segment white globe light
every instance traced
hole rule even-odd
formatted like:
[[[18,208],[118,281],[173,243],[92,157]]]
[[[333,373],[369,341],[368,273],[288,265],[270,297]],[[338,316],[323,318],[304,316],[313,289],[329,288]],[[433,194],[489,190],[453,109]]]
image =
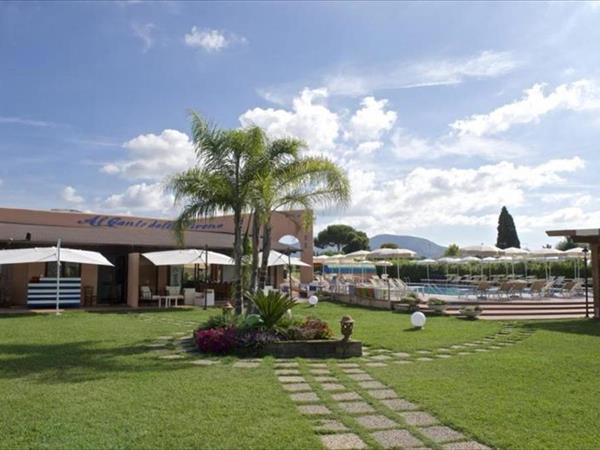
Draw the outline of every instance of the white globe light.
[[[413,327],[418,328],[423,328],[426,322],[426,316],[421,312],[416,312],[411,315],[411,323]]]
[[[318,302],[318,297],[314,295],[313,295],[309,297],[308,301],[311,306],[316,306]]]

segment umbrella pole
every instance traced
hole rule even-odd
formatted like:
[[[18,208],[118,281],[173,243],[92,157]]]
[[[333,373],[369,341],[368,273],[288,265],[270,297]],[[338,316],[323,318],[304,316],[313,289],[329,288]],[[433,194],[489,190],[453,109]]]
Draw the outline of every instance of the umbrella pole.
[[[207,294],[208,276],[208,272],[209,268],[208,263],[208,246],[209,245],[205,244],[205,276],[204,297],[204,304],[203,309],[206,310],[207,308]]]
[[[56,315],[60,315],[59,307],[60,293],[60,276],[61,264],[60,257],[61,239],[58,239],[57,244],[57,249],[56,272]]]

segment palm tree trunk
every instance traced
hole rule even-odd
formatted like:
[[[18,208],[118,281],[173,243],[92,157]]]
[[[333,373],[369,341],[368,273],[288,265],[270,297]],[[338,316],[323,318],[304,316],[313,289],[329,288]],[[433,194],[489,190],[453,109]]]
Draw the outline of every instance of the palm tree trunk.
[[[243,310],[242,281],[242,258],[243,254],[242,243],[242,219],[240,210],[236,209],[234,212],[234,240],[233,257],[235,266],[234,267],[234,289],[235,311],[237,315],[242,314]]]
[[[271,215],[269,212],[267,219],[265,222],[264,227],[262,249],[262,256],[259,279],[259,289],[264,289],[266,282],[268,271],[268,262],[269,254],[271,250]]]
[[[252,217],[252,257],[251,268],[250,291],[255,292],[257,285],[258,279],[259,257],[260,231],[260,219],[259,214],[257,210],[255,210]]]

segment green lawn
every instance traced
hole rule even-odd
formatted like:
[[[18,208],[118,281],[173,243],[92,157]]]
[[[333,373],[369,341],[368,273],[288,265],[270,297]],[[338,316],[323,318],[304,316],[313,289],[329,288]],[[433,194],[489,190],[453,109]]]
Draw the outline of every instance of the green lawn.
[[[158,360],[156,351],[145,347],[159,336],[187,330],[208,316],[202,310],[132,314],[70,312],[59,317],[48,315],[0,317],[0,448],[298,448],[309,449],[321,446],[309,419],[301,416],[279,385],[273,371],[271,357],[257,369],[234,369],[231,357],[225,363],[207,367],[192,366],[188,361]],[[600,399],[600,390],[594,388],[600,365],[597,349],[600,344],[600,323],[582,321],[533,322],[534,335],[511,347],[489,353],[368,370],[407,398],[419,403],[445,421],[490,446],[501,448],[597,449],[600,435],[595,423]],[[312,314],[327,319],[337,333],[340,316],[348,313],[356,320],[356,337],[373,347],[401,350],[429,349],[476,340],[500,330],[502,323],[481,321],[472,322],[451,318],[429,318],[424,331],[410,331],[408,315],[321,303],[314,310],[300,305],[295,314]]]

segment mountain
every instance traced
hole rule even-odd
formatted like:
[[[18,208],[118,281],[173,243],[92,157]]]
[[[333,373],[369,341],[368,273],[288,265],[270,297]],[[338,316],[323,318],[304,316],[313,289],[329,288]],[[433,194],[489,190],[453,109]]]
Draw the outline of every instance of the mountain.
[[[381,234],[370,238],[370,248],[373,250],[378,248],[385,243],[394,243],[400,248],[408,249],[416,252],[419,257],[434,258],[442,256],[446,248],[435,243],[427,239],[418,237],[386,234]]]

